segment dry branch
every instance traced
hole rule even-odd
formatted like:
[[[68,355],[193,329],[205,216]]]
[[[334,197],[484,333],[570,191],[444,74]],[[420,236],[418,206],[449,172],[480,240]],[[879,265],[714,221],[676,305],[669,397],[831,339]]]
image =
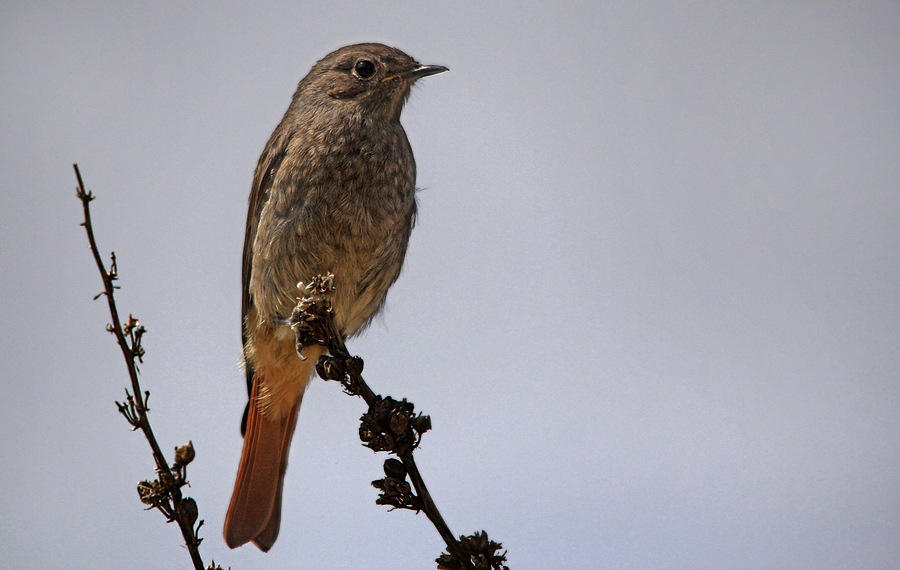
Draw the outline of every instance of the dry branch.
[[[110,269],[106,268],[96,244],[90,212],[90,203],[96,197],[85,189],[77,163],[74,167],[78,183],[76,194],[83,206],[84,221],[81,225],[85,228],[94,259],[103,281],[104,290],[93,298],[106,297],[112,321],[106,329],[115,336],[124,357],[131,382],[131,392],[127,388],[125,403],[116,402],[118,409],[135,431],[140,429],[149,443],[156,466],[157,479],[138,482],[137,488],[140,500],[150,508],[155,508],[164,514],[168,522],[177,522],[192,560],[195,570],[205,570],[198,548],[203,539],[198,537],[198,532],[204,521],[198,520],[198,508],[194,499],[182,495],[181,488],[188,483],[186,476],[187,465],[194,459],[195,452],[191,441],[175,449],[175,461],[169,466],[153,432],[148,416],[149,391],[142,391],[138,376],[139,372],[138,363],[142,363],[145,352],[141,342],[146,329],[131,314],[123,327],[113,294],[118,287],[114,284],[118,278],[115,253],[111,254]],[[217,567],[210,565],[210,570]]]

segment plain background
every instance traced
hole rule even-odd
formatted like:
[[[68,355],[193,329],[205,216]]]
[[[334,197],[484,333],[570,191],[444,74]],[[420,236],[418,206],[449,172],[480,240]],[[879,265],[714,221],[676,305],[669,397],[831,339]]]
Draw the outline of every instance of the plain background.
[[[510,568],[895,568],[900,566],[900,7],[896,2],[464,3],[37,2],[0,6],[0,302],[2,381],[0,388],[0,566],[8,568],[189,568],[178,530],[139,503],[134,484],[153,475],[148,446],[115,411],[127,382],[122,356],[104,327],[109,318],[86,241],[71,163],[78,162],[90,190],[99,248],[118,255],[120,311],[135,314],[148,329],[143,377],[158,438],[166,451],[192,438],[198,455],[188,472],[203,520],[203,558],[234,568],[430,568],[443,545],[425,517],[378,507],[370,481],[379,477],[382,458],[361,447],[356,434],[363,403],[318,380],[306,395],[288,475],[281,538],[270,553],[226,549],[220,532],[241,446],[238,427],[246,393],[239,369],[240,261],[247,197],[256,160],[299,80],[318,58],[345,44],[379,40],[452,71],[421,81],[402,117],[418,161],[421,212],[405,268],[380,321],[349,347],[366,361],[366,378],[379,393],[408,398],[434,419],[418,456],[427,482],[455,534],[485,529],[509,550]]]

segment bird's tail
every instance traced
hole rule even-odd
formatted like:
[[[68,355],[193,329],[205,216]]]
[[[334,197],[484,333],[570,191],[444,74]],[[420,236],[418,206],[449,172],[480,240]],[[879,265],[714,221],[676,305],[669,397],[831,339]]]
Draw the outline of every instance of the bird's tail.
[[[229,548],[236,548],[251,541],[265,553],[271,548],[279,534],[283,486],[290,446],[305,386],[321,350],[305,350],[311,357],[301,361],[294,352],[290,364],[277,370],[257,370],[250,399],[245,437],[232,498],[225,518],[224,537]],[[290,398],[294,403],[285,405],[286,395],[282,389],[277,390],[281,394],[264,394],[265,383],[282,388],[288,384],[294,384]],[[277,396],[282,413],[267,413],[266,400],[267,396]],[[291,378],[266,378],[266,372],[273,376],[287,375]],[[281,380],[281,382],[267,382],[267,380]]]
[[[258,377],[254,385],[249,407],[247,426],[238,472],[232,497],[225,521],[224,536],[228,547],[236,548],[252,540],[262,551],[268,551],[274,543],[279,531],[281,508],[281,498],[290,445],[300,405],[300,398],[285,417],[270,419],[264,415],[258,403],[260,382]]]

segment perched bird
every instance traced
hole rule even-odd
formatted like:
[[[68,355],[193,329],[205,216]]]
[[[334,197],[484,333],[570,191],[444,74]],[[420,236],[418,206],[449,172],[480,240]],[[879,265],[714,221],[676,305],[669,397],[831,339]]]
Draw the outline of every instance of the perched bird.
[[[411,148],[399,119],[414,82],[423,77],[447,71],[442,65],[422,65],[398,49],[379,44],[359,44],[340,48],[318,61],[299,84],[287,112],[271,136],[257,164],[250,196],[243,255],[242,288],[244,358],[249,399],[244,418],[244,443],[233,494],[225,520],[224,537],[231,549],[251,541],[264,552],[270,550],[279,533],[283,485],[289,449],[304,391],[324,346],[304,348],[305,361],[297,356],[292,330],[285,324],[302,291],[297,288],[320,274],[334,273],[335,290],[332,300],[337,327],[347,337],[360,332],[384,304],[386,293],[400,273],[416,213],[415,182],[416,170]]]

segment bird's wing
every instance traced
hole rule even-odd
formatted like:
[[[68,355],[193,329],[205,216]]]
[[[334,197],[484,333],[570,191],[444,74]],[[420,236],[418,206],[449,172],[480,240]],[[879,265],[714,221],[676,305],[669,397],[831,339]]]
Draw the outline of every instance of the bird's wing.
[[[253,246],[256,236],[260,214],[268,198],[275,175],[285,155],[287,147],[291,137],[279,127],[273,134],[260,158],[256,168],[252,189],[250,194],[242,262],[242,320],[241,324],[242,346],[246,346],[247,336],[245,326],[245,320],[254,303],[249,289],[253,259]],[[248,396],[252,395],[253,371],[251,365],[245,364]],[[242,433],[245,426],[246,418],[246,413],[242,425]]]

